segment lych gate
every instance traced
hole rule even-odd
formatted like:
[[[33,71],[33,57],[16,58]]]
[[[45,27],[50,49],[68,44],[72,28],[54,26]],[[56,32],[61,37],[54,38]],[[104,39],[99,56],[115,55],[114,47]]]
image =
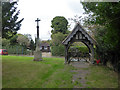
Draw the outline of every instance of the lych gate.
[[[73,30],[65,39],[62,43],[65,45],[65,64],[70,62],[70,57],[68,52],[69,48],[70,47],[72,43],[77,42],[82,42],[83,43],[88,47],[90,56],[90,61],[91,63],[94,59],[94,48],[95,40],[84,30],[80,24],[81,23],[77,23]]]

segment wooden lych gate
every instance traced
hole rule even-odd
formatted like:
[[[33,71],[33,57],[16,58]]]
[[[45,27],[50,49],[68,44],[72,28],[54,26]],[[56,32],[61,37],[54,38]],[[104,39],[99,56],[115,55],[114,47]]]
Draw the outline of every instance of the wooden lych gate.
[[[61,43],[65,45],[65,64],[69,63],[68,64],[70,63],[70,57],[68,51],[70,47],[72,44],[72,43],[77,42],[82,42],[83,43],[88,47],[90,56],[90,62],[92,63],[94,60],[94,44],[96,43],[94,39],[84,30],[80,24],[81,23],[77,23],[73,30],[72,31],[65,39],[65,40]]]

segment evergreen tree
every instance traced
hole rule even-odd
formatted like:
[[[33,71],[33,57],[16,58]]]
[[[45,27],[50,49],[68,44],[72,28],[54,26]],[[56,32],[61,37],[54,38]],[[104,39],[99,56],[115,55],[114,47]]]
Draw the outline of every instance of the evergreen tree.
[[[14,45],[18,44],[17,40],[18,36],[17,34],[15,35],[11,38],[8,40],[10,40],[10,44],[13,45]]]
[[[68,27],[67,29],[68,23],[68,22],[65,17],[60,16],[56,16],[56,18],[55,16],[51,22],[52,22],[51,28],[52,26],[53,30],[51,31],[53,35],[54,34],[58,32],[62,32],[60,33],[66,34],[68,31]]]
[[[33,52],[35,49],[35,44],[33,40],[31,39],[30,44],[30,48]]]
[[[51,43],[51,51],[52,55],[57,56],[63,56],[64,54],[64,45],[62,45],[62,42],[69,32],[68,29],[68,22],[66,18],[62,16],[56,16],[56,18],[55,16],[51,22],[53,24],[51,25],[52,29],[51,33],[52,33],[51,37],[52,39],[50,45]]]
[[[13,3],[7,2],[3,2],[2,5],[2,38],[4,38],[8,39],[14,36],[20,28],[21,26],[21,22],[24,20],[22,19],[18,21],[18,16],[20,12],[20,10],[17,11],[17,6],[16,8],[17,2],[11,2]]]

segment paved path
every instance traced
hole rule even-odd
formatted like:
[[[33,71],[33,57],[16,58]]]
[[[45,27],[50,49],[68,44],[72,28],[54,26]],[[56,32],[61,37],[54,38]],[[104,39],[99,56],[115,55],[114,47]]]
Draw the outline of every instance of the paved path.
[[[71,65],[75,67],[76,69],[75,70],[71,70],[71,72],[75,72],[75,74],[73,74],[73,77],[72,82],[75,83],[74,89],[75,88],[87,88],[86,81],[86,75],[89,74],[89,63],[84,62],[80,61],[78,62],[71,62]]]

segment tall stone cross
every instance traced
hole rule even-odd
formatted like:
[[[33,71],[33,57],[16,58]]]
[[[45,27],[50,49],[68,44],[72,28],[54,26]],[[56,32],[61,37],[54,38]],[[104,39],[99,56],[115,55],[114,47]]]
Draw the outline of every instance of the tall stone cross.
[[[40,19],[38,17],[37,20],[34,21],[37,22],[37,39],[39,39],[39,23]]]
[[[34,61],[41,61],[42,59],[42,54],[40,50],[40,46],[39,33],[39,21],[40,21],[38,17],[37,20],[34,21],[37,22],[37,40],[36,49],[34,53]]]

